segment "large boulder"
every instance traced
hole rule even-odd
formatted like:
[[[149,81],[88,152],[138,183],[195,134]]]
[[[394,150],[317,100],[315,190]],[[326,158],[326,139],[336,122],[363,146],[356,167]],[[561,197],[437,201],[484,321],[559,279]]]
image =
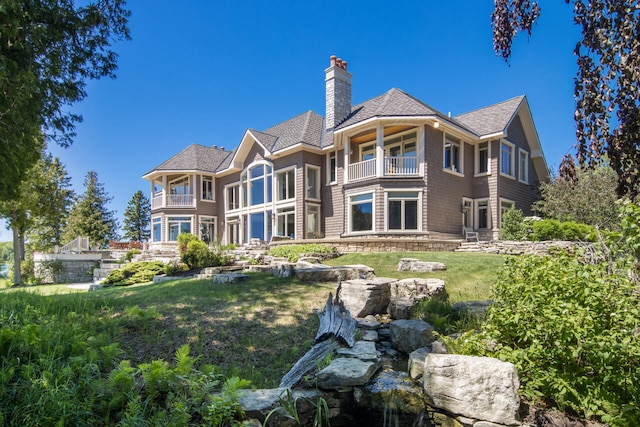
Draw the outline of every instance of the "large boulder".
[[[445,283],[443,280],[434,278],[409,278],[396,281],[390,285],[390,294],[392,299],[404,297],[419,300],[426,298],[435,299],[446,300],[448,297],[445,287]]]
[[[446,265],[442,263],[438,262],[430,262],[412,258],[402,258],[398,265],[398,271],[428,272],[438,271],[442,271],[446,270]]]
[[[396,279],[382,278],[374,278],[372,279],[361,279],[349,280],[341,283],[340,298],[346,308],[355,317],[364,317],[369,315],[382,314],[386,314],[390,299],[390,284]]]
[[[493,358],[430,353],[426,357],[423,378],[424,389],[431,401],[433,406],[454,414],[504,425],[519,425],[518,414],[520,404],[518,395],[519,379],[517,370],[513,364]]]
[[[375,277],[373,268],[363,265],[330,266],[322,264],[315,264],[307,262],[297,262],[295,268],[295,275],[299,280],[307,282],[335,282],[363,278],[371,278]]]
[[[379,368],[381,364],[377,361],[365,361],[355,358],[337,358],[332,361],[329,366],[320,371],[316,375],[317,386],[323,389],[341,389],[347,387],[360,386],[366,384]]]
[[[433,335],[434,328],[428,323],[422,320],[406,320],[402,319],[393,321],[390,326],[390,334],[391,344],[397,349],[407,354],[412,352],[417,349],[428,346],[435,338]]]
[[[354,388],[354,400],[357,406],[371,410],[383,412],[384,411],[395,411],[406,414],[419,414],[425,412],[427,401],[426,395],[420,386],[410,379],[407,374],[395,371],[383,371],[374,377],[369,383],[362,387]]]

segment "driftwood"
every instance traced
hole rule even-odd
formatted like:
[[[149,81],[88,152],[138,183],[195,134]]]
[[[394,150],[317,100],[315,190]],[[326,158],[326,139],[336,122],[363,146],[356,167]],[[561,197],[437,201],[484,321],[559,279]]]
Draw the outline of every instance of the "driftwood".
[[[279,387],[284,388],[289,388],[293,386],[307,373],[316,367],[320,361],[324,359],[342,344],[352,347],[355,343],[355,335],[357,328],[357,324],[343,304],[339,299],[340,285],[336,295],[335,302],[331,293],[330,294],[326,304],[322,311],[318,313],[320,324],[315,340],[315,344],[291,369],[282,379]]]

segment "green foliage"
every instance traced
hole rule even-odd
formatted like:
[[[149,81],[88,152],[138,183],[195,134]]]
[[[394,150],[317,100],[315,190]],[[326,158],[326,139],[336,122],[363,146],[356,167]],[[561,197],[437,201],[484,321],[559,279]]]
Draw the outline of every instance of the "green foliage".
[[[182,233],[178,235],[177,240],[178,247],[179,253],[182,258],[186,252],[188,243],[194,241],[198,241],[199,239],[194,235],[190,233]]]
[[[275,415],[290,420],[297,426],[308,425],[313,425],[313,427],[321,427],[324,425],[330,427],[330,414],[327,402],[324,398],[320,396],[314,402],[311,398],[299,397],[294,398],[290,389],[286,389],[286,397],[278,396],[280,406],[273,409],[266,416],[263,425],[267,426],[270,419]],[[314,418],[308,422],[300,417],[298,406],[301,399],[315,408]]]
[[[297,262],[300,256],[320,254],[337,255],[337,252],[335,248],[331,248],[326,245],[314,243],[308,243],[310,244],[290,245],[279,245],[274,247],[269,250],[268,254],[275,257],[287,258],[289,262]]]
[[[131,262],[134,256],[142,253],[141,250],[137,249],[130,249],[132,250],[128,250],[124,257],[124,260]]]
[[[579,224],[572,221],[562,222],[551,219],[534,221],[530,224],[532,230],[529,238],[534,241],[553,240],[584,241],[592,242],[595,241],[597,234],[594,227],[584,224]]]
[[[85,177],[84,182],[85,192],[77,199],[72,208],[68,218],[68,222],[64,231],[64,239],[68,242],[80,236],[88,236],[91,243],[101,246],[106,246],[110,240],[115,240],[117,237],[118,224],[115,218],[115,212],[108,210],[107,205],[112,199],[105,190],[103,184],[98,181],[98,177],[96,171],[89,171]]]
[[[499,236],[501,240],[510,240],[521,241],[527,239],[527,225],[528,221],[525,222],[525,219],[522,211],[517,209],[511,208],[502,215],[502,223]]]
[[[147,241],[150,236],[150,230],[149,226],[150,222],[150,200],[139,190],[134,193],[134,194],[128,203],[124,213],[123,232],[124,230],[123,238],[135,241]]]
[[[168,276],[171,276],[177,273],[189,271],[189,267],[185,264],[180,262],[173,261],[165,265],[164,273]]]
[[[152,280],[155,275],[163,274],[165,270],[165,266],[163,262],[159,261],[144,261],[142,262],[136,262],[125,265],[123,268],[112,271],[102,282],[103,285],[113,285],[122,286],[148,282]]]
[[[214,266],[226,265],[230,262],[230,258],[223,253],[223,247],[219,245],[213,245],[213,252],[208,245],[198,239],[195,235],[188,233],[181,233],[177,239],[178,246],[182,262],[187,265],[190,269]]]

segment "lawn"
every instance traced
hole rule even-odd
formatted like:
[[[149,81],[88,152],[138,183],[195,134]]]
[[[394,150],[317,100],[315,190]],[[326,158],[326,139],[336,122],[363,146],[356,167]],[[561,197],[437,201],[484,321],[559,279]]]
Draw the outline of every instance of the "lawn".
[[[161,283],[106,288],[95,292],[80,292],[61,285],[52,285],[0,290],[0,318],[16,320],[15,313],[34,310],[39,313],[37,319],[52,323],[60,322],[60,328],[78,328],[89,337],[101,337],[97,343],[119,343],[114,362],[127,358],[134,365],[158,359],[172,361],[176,350],[184,344],[189,344],[193,355],[199,358],[199,363],[219,366],[223,373],[251,380],[256,387],[275,387],[286,372],[311,347],[319,322],[313,310],[323,306],[329,292],[335,291],[335,284],[305,284],[293,279],[280,279],[260,274],[252,274],[248,282],[231,285],[213,285],[210,280],[185,279]],[[327,262],[331,264],[364,264],[373,266],[378,277],[438,277],[444,279],[452,302],[487,298],[496,270],[504,260],[496,255],[448,253],[374,253],[345,255]],[[446,263],[448,271],[430,274],[397,272],[397,262],[405,256]]]

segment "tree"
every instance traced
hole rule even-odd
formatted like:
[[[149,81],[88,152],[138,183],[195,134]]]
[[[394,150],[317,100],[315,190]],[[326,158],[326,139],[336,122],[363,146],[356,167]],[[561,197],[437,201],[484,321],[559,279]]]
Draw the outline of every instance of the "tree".
[[[538,212],[545,217],[555,219],[559,221],[573,221],[603,228],[618,229],[618,207],[616,203],[616,174],[610,167],[603,165],[594,169],[576,170],[574,179],[567,179],[560,175],[548,183],[542,183],[540,187],[541,195],[541,200],[534,204],[534,210]]]
[[[581,167],[594,167],[606,160],[617,175],[616,194],[636,199],[640,192],[640,6],[636,0],[587,1],[581,0],[565,0],[567,4],[572,4],[574,9],[574,21],[582,30],[582,39],[577,43],[574,53],[577,57],[578,70],[575,80],[574,94],[576,101],[575,113],[577,144],[577,158]],[[523,31],[530,35],[534,24],[540,15],[540,9],[536,1],[522,0],[495,0],[495,7],[492,16],[494,51],[507,61],[511,53],[512,42],[518,32]]]
[[[147,241],[150,236],[150,231],[149,227],[150,221],[150,202],[144,195],[142,191],[139,190],[134,193],[125,210],[124,215],[124,224],[123,226],[124,234],[123,238],[135,241]]]
[[[107,210],[107,205],[112,199],[105,190],[103,184],[98,181],[98,177],[96,171],[89,171],[85,177],[84,182],[85,192],[77,199],[72,208],[63,234],[63,241],[69,242],[80,236],[85,236],[89,237],[90,242],[99,246],[106,246],[110,240],[117,239],[117,234],[118,224],[115,218],[115,212]]]
[[[71,184],[71,178],[65,168],[58,158],[45,153],[28,178],[31,183],[33,192],[38,195],[39,203],[38,215],[32,215],[30,227],[24,231],[30,250],[37,251],[48,251],[62,244],[62,234],[71,207],[75,197]]]
[[[86,97],[85,87],[87,79],[98,79],[105,76],[114,77],[118,56],[109,49],[113,41],[130,39],[127,23],[130,12],[125,9],[125,0],[99,0],[83,2],[82,6],[76,7],[73,0],[3,0],[0,12],[0,166],[0,200],[10,200],[18,197],[18,184],[26,178],[27,171],[37,162],[40,151],[38,140],[41,135],[64,146],[70,145],[75,134],[75,124],[81,121],[82,117],[71,112],[68,107]]]

